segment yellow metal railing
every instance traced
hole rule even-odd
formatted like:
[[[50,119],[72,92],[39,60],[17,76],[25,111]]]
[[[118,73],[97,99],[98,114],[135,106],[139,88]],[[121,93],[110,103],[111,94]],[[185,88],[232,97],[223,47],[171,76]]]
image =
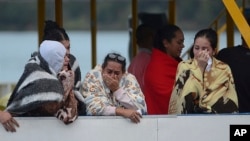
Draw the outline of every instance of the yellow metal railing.
[[[242,5],[240,8],[235,1],[236,0],[222,0],[225,6],[225,9],[222,10],[209,26],[210,27],[216,30],[218,35],[218,41],[220,41],[219,38],[222,33],[226,31],[227,41],[227,47],[233,47],[234,45],[234,26],[236,25],[244,39],[250,38],[250,29],[243,15],[244,9],[245,11],[245,1],[247,0],[242,0]],[[181,56],[183,58],[189,55],[189,51],[191,47]],[[250,40],[247,41],[250,42]],[[250,46],[250,44],[247,45]]]
[[[235,1],[236,0],[223,0],[223,2],[227,10],[235,24],[240,32],[242,36],[245,40],[248,46],[250,47],[250,40],[246,40],[249,39],[250,39],[250,29],[248,24],[243,14],[240,9],[237,5]]]

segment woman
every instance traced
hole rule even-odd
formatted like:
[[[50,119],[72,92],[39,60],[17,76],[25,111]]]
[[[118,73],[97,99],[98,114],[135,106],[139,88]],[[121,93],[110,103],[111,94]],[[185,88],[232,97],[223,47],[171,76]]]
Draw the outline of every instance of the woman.
[[[195,35],[193,49],[194,58],[184,61],[179,64],[174,87],[171,97],[169,108],[169,114],[180,114],[203,113],[234,113],[238,112],[238,102],[237,95],[235,89],[234,82],[231,71],[228,65],[220,61],[213,57],[215,53],[217,45],[217,33],[212,29],[202,29]]]
[[[148,110],[148,114],[168,114],[168,109],[169,101],[174,83],[177,67],[178,64],[181,60],[180,56],[182,50],[184,46],[184,35],[182,31],[178,26],[174,25],[166,25],[157,31],[155,38],[154,45],[152,52],[151,59],[148,65],[145,73],[144,82],[145,84],[144,89],[144,93],[147,105]]]
[[[57,77],[58,74],[62,69],[65,64],[69,63],[69,59],[66,54],[66,50],[64,46],[60,42],[54,41],[44,40],[40,45],[38,55],[32,57],[29,61],[25,66],[25,69],[9,99],[7,106],[5,110],[9,112],[13,115],[20,116],[53,116],[61,107],[60,103],[62,100],[64,92],[63,91],[63,87],[61,83]],[[50,110],[46,109],[47,103],[52,105]]]
[[[25,66],[25,69],[9,99],[6,110],[10,113],[15,116],[55,116],[66,124],[72,123],[78,117],[77,108],[77,101],[72,93],[66,91],[69,90],[69,86],[64,87],[64,84],[68,84],[71,82],[70,90],[72,90],[74,84],[74,78],[73,71],[68,71],[68,73],[73,75],[66,75],[65,73],[61,73],[64,66],[69,64],[69,59],[66,53],[66,50],[63,44],[57,41],[45,40],[40,44],[39,51],[37,55],[33,56]]]
[[[63,68],[63,70],[70,70],[74,71],[75,80],[74,81],[74,93],[78,101],[78,111],[79,115],[84,115],[86,114],[85,110],[85,106],[83,100],[83,98],[79,91],[80,87],[81,79],[81,72],[80,67],[74,55],[70,54],[70,41],[69,37],[64,28],[59,27],[57,23],[53,21],[49,20],[47,21],[45,21],[45,25],[44,30],[43,40],[49,40],[58,41],[62,43],[65,46],[67,53],[66,53],[70,59],[69,64],[65,64]]]
[[[82,87],[82,93],[85,99],[84,100],[86,107],[87,115],[95,115],[114,116],[116,115],[131,119],[132,122],[137,123],[141,120],[142,114],[146,114],[147,110],[146,109],[146,105],[143,94],[137,81],[135,77],[131,74],[125,72],[126,62],[125,58],[119,54],[113,53],[109,53],[105,58],[102,66],[98,65],[92,70],[88,72],[83,82]]]
[[[69,66],[67,63],[64,67],[64,70],[70,69],[74,71],[75,73],[75,88],[79,90],[81,79],[81,73],[79,65],[74,55],[70,54],[70,40],[68,35],[64,29],[64,28],[59,27],[56,22],[48,20],[45,23],[44,31],[43,40],[49,40],[58,41],[62,43],[65,47],[67,51],[67,55],[69,55],[70,61]]]

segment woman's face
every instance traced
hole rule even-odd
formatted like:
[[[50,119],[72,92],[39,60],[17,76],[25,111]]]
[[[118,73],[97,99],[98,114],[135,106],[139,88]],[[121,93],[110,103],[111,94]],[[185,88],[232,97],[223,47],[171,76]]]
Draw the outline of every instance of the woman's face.
[[[68,69],[69,61],[70,61],[69,54],[66,53],[65,58],[64,56],[64,61],[62,70],[66,70],[66,72],[69,68]]]
[[[172,42],[169,42],[166,40],[163,41],[164,46],[166,49],[167,54],[173,57],[174,58],[179,58],[181,54],[182,50],[184,47],[184,35],[182,31],[180,30],[179,30],[175,32],[175,37],[170,41]]]
[[[70,68],[68,68],[70,57],[70,41],[68,40],[64,40],[60,42],[64,45],[64,46],[66,49],[66,56],[68,56],[64,58],[64,61],[63,70],[67,70]]]
[[[108,61],[107,65],[104,69],[103,67],[102,74],[103,75],[109,75],[107,76],[114,78],[112,79],[117,79],[117,77],[120,82],[120,78],[121,80],[123,74],[122,69],[122,64],[119,63],[114,61]]]
[[[195,39],[193,50],[194,55],[195,59],[201,51],[207,51],[210,57],[213,56],[214,52],[213,48],[212,48],[210,43],[208,39],[205,37],[199,37]]]
[[[65,46],[65,47],[67,51],[68,54],[70,54],[70,41],[68,40],[64,40],[60,42]]]

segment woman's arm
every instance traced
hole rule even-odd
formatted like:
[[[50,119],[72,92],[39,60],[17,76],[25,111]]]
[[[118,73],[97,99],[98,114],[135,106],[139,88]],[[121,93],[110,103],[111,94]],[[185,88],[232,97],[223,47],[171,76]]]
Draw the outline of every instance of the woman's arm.
[[[81,86],[81,92],[84,98],[84,102],[86,105],[86,111],[87,115],[115,115],[115,108],[110,101],[107,94],[106,95],[106,91],[103,85],[103,83],[101,77],[102,77],[100,72],[96,71],[92,71],[88,73],[87,74]],[[108,108],[109,113],[104,113],[105,108]]]
[[[126,108],[128,109],[132,109],[141,111],[142,114],[146,114],[147,112],[145,99],[143,94],[140,88],[139,84],[134,76],[130,74],[125,74],[121,81],[122,86],[116,91],[114,93],[115,98]]]

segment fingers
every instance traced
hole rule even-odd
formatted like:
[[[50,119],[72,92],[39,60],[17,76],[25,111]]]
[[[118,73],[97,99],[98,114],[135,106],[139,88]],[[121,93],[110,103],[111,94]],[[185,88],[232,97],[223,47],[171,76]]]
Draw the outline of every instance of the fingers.
[[[118,78],[119,77],[115,78],[109,76],[105,76],[104,78],[103,76],[103,80],[106,85],[110,90],[114,92],[115,91],[119,89],[119,82]],[[114,77],[116,77],[115,75]]]
[[[13,119],[11,119],[5,123],[3,125],[6,131],[15,132],[16,132],[16,130],[15,126],[19,127],[19,125],[16,120],[12,118]]]
[[[18,127],[19,127],[19,125],[17,121],[13,118],[11,119],[13,124]]]
[[[134,112],[130,117],[131,121],[135,123],[139,123],[141,118],[142,118],[142,115],[140,113],[136,112]]]
[[[210,57],[209,53],[206,51],[200,51],[196,58],[198,60],[196,61],[207,63],[207,62]]]

